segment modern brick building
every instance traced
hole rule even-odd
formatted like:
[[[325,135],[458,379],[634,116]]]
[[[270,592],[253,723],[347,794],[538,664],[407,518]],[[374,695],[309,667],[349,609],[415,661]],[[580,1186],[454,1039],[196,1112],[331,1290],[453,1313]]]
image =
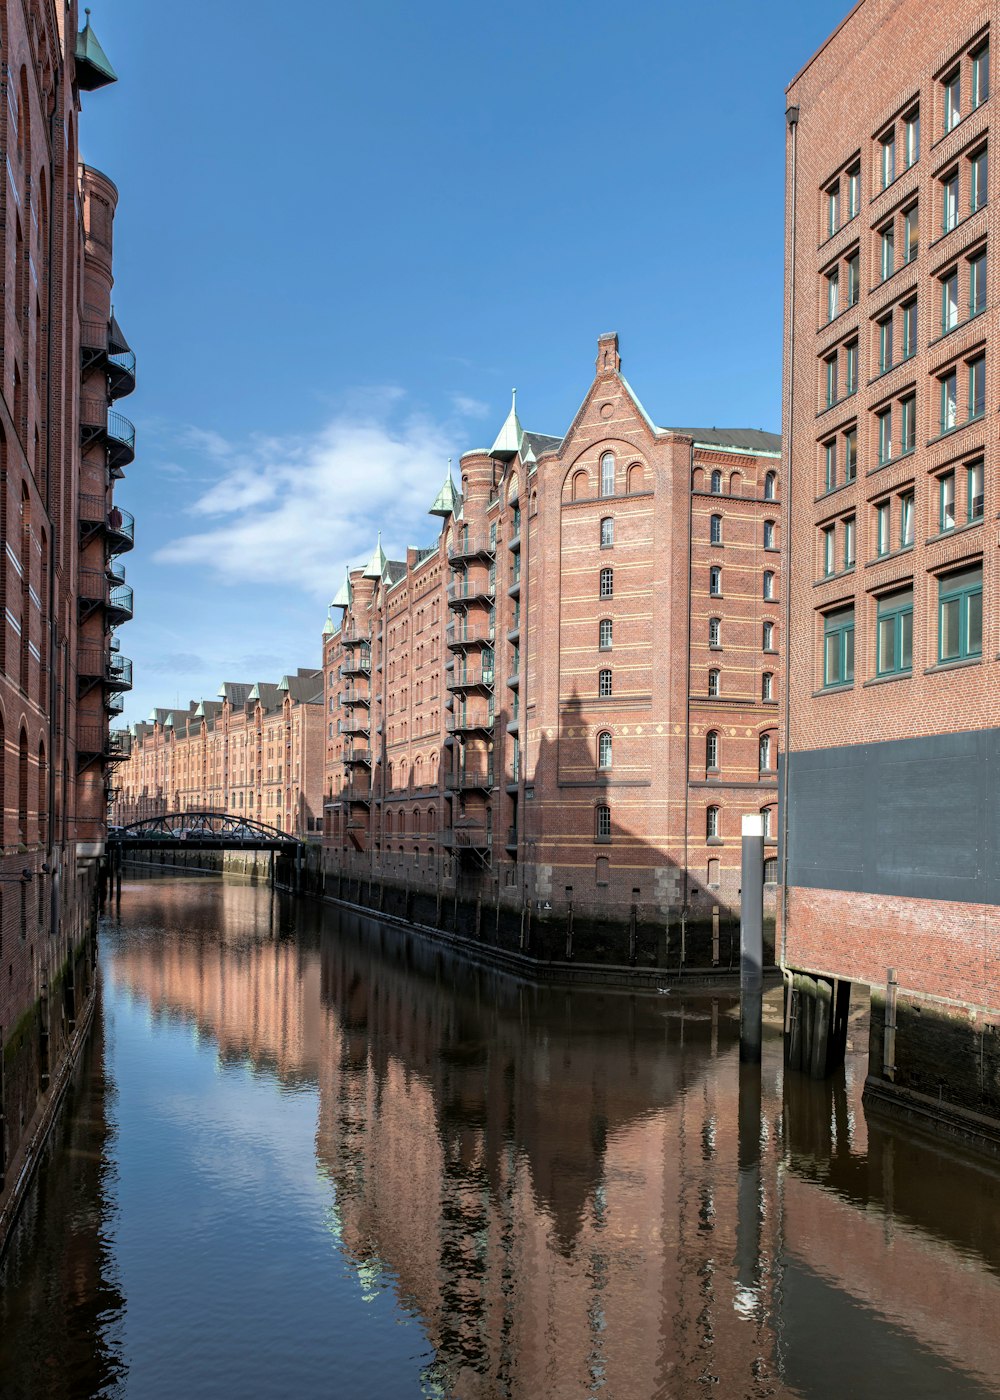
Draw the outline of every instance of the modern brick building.
[[[996,684],[1000,641],[996,414],[1000,399],[996,353],[998,241],[991,229],[990,30],[997,6],[960,0],[943,7],[917,0],[863,0],[788,87],[785,401],[790,547],[787,801],[788,857],[782,954],[786,967],[826,979],[861,982],[876,988],[869,1092],[903,1098],[914,1111],[933,1099],[1000,1116],[1000,887],[997,875],[1000,709]],[[896,1014],[883,1017],[882,992],[895,979]]]
[[[44,1112],[74,1036],[88,1016],[92,973],[88,934],[92,930],[97,861],[103,853],[110,764],[124,756],[128,737],[108,727],[130,682],[130,663],[120,653],[114,629],[132,615],[132,598],[119,559],[133,544],[133,519],[114,502],[114,487],[135,454],[133,426],[111,406],[135,387],[135,360],[111,310],[113,227],[118,191],[104,174],[78,161],[81,95],[114,82],[116,76],[89,23],[77,33],[77,3],[0,2],[4,100],[0,105],[0,135],[6,158],[0,210],[4,265],[0,418],[0,526],[4,546],[0,580],[0,785],[4,820],[0,866],[0,1033],[4,1064],[0,1084],[0,1208],[5,1205],[31,1133]]]
[[[314,670],[301,669],[276,683],[223,683],[217,700],[192,701],[186,710],[154,709],[148,721],[132,726],[131,755],[122,769],[115,818],[121,824],[171,812],[210,811],[248,817],[304,839],[321,834],[324,749],[322,674]]]
[[[738,903],[741,816],[762,811],[775,841],[782,588],[779,438],[763,431],[657,428],[620,372],[617,336],[599,340],[596,375],[568,432],[555,436],[523,431],[514,406],[492,447],[465,452],[458,486],[448,477],[430,512],[442,521],[436,541],[393,562],[378,545],[367,566],[349,571],[324,634],[327,870],[379,887],[459,891],[499,909],[530,910],[539,919],[573,916],[613,934],[612,955],[630,951],[624,924],[647,929],[657,957],[686,955],[689,930],[711,928],[714,909],[727,920]]]

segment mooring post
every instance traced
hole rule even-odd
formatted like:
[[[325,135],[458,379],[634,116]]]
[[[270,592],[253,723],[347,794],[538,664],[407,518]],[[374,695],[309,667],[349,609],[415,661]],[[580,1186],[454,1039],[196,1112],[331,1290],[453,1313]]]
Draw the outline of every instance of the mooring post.
[[[736,1277],[742,1296],[739,1302],[745,1308],[756,1299],[760,1286],[761,1233],[761,1070],[759,1054],[755,1063],[745,1062],[739,1068],[738,1111],[738,1158],[736,1256]]]
[[[720,961],[720,906],[714,905],[712,911],[712,960],[713,966],[718,966]]]
[[[741,994],[740,1017],[740,1059],[745,1063],[760,1063],[762,1047],[762,969],[763,947],[763,820],[760,815],[752,814],[742,817],[741,913],[740,936],[740,982]]]
[[[122,853],[120,848],[116,848],[114,857],[115,865],[115,892],[116,912],[120,915],[122,875]]]
[[[5,1102],[4,1046],[3,1025],[0,1025],[0,1190],[4,1189],[6,1177],[7,1157],[7,1140]]]
[[[566,933],[565,955],[566,961],[571,961],[573,956],[574,915],[572,898],[569,898],[568,905]]]
[[[272,847],[269,853],[269,885],[273,890],[275,883],[275,853]]]
[[[886,989],[883,1042],[883,1077],[894,1083],[896,1069],[895,1061],[896,1014],[897,994],[898,984],[894,968],[888,968],[886,975]]]

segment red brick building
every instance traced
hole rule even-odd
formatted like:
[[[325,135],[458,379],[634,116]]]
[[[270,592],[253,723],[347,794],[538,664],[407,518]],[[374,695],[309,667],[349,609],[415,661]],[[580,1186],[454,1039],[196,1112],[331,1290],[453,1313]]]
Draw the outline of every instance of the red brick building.
[[[148,721],[132,726],[131,756],[121,770],[115,816],[120,825],[171,812],[208,811],[248,817],[305,839],[321,833],[324,752],[323,685],[320,672],[302,668],[277,683],[223,683],[217,700],[190,703],[187,710],[154,709]]]
[[[458,486],[449,476],[430,512],[442,522],[436,542],[388,561],[379,544],[366,567],[351,570],[332,606],[340,612],[325,630],[327,870],[423,890],[460,889],[511,909],[531,907],[539,917],[572,910],[605,925],[638,920],[673,937],[678,953],[691,925],[710,927],[714,908],[726,917],[738,901],[741,815],[763,811],[775,840],[782,588],[779,438],[757,431],[657,428],[621,374],[616,335],[599,340],[596,375],[573,422],[562,437],[524,431],[513,407],[493,446],[464,453]]]
[[[133,518],[114,502],[114,489],[134,455],[133,427],[112,405],[135,387],[135,359],[111,311],[113,227],[118,194],[108,177],[78,160],[81,95],[116,81],[89,22],[77,33],[77,4],[0,2],[4,95],[0,116],[5,165],[0,211],[4,289],[0,352],[0,531],[3,537],[0,622],[0,786],[3,824],[0,869],[0,1030],[5,1072],[0,1081],[0,1192],[16,1178],[23,1148],[46,1106],[74,1033],[88,1014],[91,968],[89,947],[98,858],[103,854],[109,766],[124,754],[128,738],[108,727],[130,682],[130,663],[120,653],[114,629],[132,615],[132,600],[119,559],[133,544]]]
[[[997,878],[1000,706],[993,685],[1000,646],[996,411],[1000,400],[995,346],[999,242],[991,231],[990,28],[997,6],[958,0],[944,8],[918,0],[863,0],[788,87],[785,433],[789,451],[790,572],[787,802],[788,862],[782,949],[789,969],[886,988],[892,968],[898,988],[895,1047],[882,1036],[881,993],[876,1002],[870,1091],[884,1093],[892,1082],[912,1107],[939,1099],[1000,1115],[1000,888]]]

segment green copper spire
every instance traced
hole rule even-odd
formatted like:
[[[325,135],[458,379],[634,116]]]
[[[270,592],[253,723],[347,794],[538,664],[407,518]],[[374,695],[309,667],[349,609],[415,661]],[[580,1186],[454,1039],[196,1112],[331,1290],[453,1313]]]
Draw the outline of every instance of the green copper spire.
[[[90,8],[85,11],[87,17],[84,29],[77,34],[75,49],[76,78],[78,87],[84,91],[92,91],[118,81],[117,75],[92,29],[90,21]]]
[[[330,604],[331,608],[338,607],[347,609],[351,606],[353,595],[349,569],[345,569],[345,578],[343,583]]]
[[[445,518],[456,513],[459,502],[459,494],[456,489],[452,477],[452,459],[449,457],[447,476],[428,513]]]
[[[381,532],[379,532],[376,548],[363,573],[362,577],[368,579],[381,580],[387,563],[387,558],[381,546]]]
[[[512,459],[520,450],[523,433],[516,411],[516,387],[512,392],[512,403],[510,411],[490,452],[491,457],[508,460]]]

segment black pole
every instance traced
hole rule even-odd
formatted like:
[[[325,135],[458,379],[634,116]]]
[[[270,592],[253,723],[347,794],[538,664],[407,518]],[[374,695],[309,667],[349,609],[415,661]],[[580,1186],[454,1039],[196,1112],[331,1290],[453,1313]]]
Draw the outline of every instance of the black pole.
[[[741,921],[740,932],[741,963],[740,968],[741,1005],[740,1016],[740,1060],[746,1063],[759,1063],[761,1059],[762,1037],[763,882],[763,818],[757,814],[743,816],[742,821]]]

